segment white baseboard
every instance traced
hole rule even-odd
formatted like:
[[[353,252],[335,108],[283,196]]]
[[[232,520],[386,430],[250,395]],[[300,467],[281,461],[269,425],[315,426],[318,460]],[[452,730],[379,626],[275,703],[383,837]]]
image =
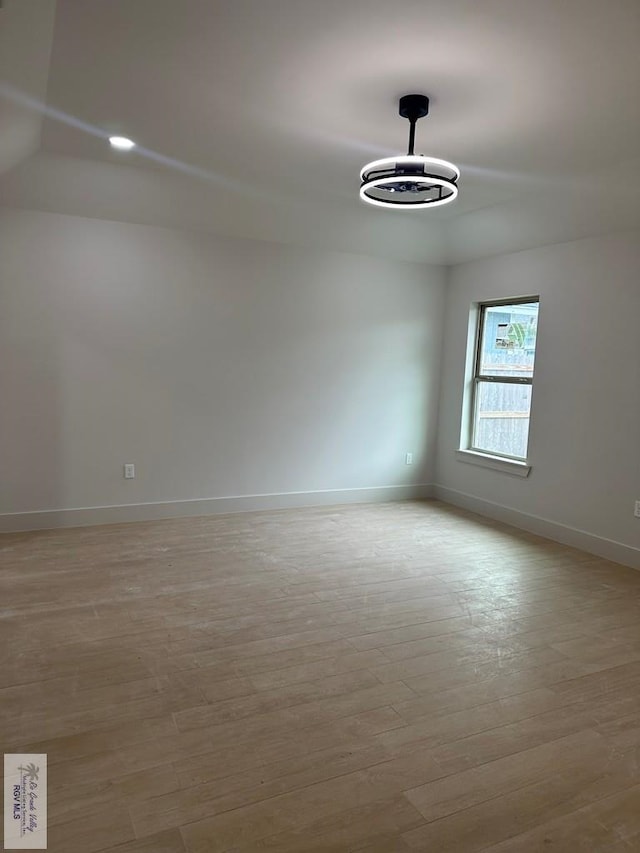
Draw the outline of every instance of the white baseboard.
[[[541,536],[604,558],[640,570],[640,549],[544,518],[523,512],[465,493],[436,484],[433,488],[433,496],[440,500]]]
[[[433,487],[430,483],[346,489],[236,496],[201,499],[50,510],[0,514],[0,532],[11,532],[154,520],[171,518],[313,506],[337,505],[352,503],[371,503],[404,500],[423,500],[433,496]]]

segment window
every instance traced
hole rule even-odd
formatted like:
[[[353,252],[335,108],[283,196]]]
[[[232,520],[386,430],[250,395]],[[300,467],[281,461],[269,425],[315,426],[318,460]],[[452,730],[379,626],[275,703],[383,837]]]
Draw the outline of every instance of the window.
[[[536,296],[524,299],[479,304],[479,324],[473,374],[471,415],[472,416],[470,450],[517,460],[526,460],[534,367],[539,300]]]

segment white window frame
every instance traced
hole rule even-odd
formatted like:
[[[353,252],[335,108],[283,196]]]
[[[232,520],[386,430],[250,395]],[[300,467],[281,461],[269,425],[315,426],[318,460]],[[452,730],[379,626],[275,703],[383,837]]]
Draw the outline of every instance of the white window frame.
[[[474,442],[479,385],[484,382],[498,382],[502,383],[533,386],[533,377],[512,377],[480,373],[482,339],[487,308],[504,305],[510,306],[519,304],[540,303],[540,295],[530,295],[482,301],[474,304],[471,311],[468,344],[468,373],[463,404],[461,440],[460,447],[456,454],[460,461],[467,462],[522,477],[527,477],[531,469],[528,459],[494,451],[489,451],[475,446]]]

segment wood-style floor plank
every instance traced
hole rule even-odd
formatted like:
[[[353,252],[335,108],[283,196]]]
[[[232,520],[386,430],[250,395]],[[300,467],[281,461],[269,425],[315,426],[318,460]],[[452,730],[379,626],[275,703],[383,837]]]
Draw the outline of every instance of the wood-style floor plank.
[[[253,513],[0,536],[0,729],[5,752],[45,752],[49,763],[49,849],[55,853],[301,853],[305,851],[379,853],[411,851],[518,853],[547,850],[627,853],[640,847],[640,573],[433,501]]]

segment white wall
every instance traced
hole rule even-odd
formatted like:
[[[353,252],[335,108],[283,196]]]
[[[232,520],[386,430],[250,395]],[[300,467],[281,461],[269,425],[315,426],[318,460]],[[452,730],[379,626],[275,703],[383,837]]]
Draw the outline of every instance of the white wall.
[[[564,243],[451,267],[445,320],[436,479],[443,498],[639,566],[640,542],[640,520],[633,516],[634,501],[640,498],[640,232]],[[471,302],[538,293],[541,298],[529,448],[532,471],[526,480],[463,463],[454,457],[460,435],[466,339]],[[590,533],[590,538],[576,536],[572,528]],[[541,524],[537,519],[549,519],[553,525]]]
[[[640,234],[634,233],[580,240],[452,267],[446,289],[444,268],[199,233],[31,211],[5,210],[0,215],[0,529],[175,514],[178,502],[301,492],[300,503],[421,494],[414,486],[436,482],[443,498],[628,563],[640,565],[640,520],[633,518],[633,502],[640,497],[640,359]],[[468,316],[472,301],[534,293],[542,297],[530,443],[531,476],[524,480],[457,461]],[[57,513],[73,507],[126,506],[122,513]],[[134,513],[130,507],[168,501],[167,509]],[[135,462],[138,476],[133,482],[122,478],[122,463]],[[440,374],[441,382],[437,467],[435,448]],[[216,509],[206,503],[186,506],[185,512]],[[415,465],[403,464],[406,450],[414,452]],[[254,505],[221,501],[229,509]],[[388,485],[408,488],[363,492]]]
[[[47,213],[5,210],[0,216],[0,468],[0,514],[297,491],[334,490],[433,482],[445,269],[340,253]],[[136,463],[137,480],[123,480],[122,463]],[[406,450],[414,452],[414,467],[403,464]]]

